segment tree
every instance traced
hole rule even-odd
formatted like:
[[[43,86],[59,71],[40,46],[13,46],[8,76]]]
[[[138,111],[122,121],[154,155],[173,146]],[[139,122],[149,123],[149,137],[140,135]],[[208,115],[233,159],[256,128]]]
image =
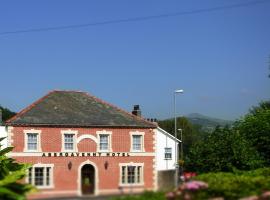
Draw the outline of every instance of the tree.
[[[240,120],[235,124],[235,128],[239,131],[242,136],[246,138],[265,160],[267,165],[270,166],[270,101],[265,101],[260,103],[258,107],[253,107],[246,116]]]
[[[211,133],[207,137],[193,145],[190,149],[186,162],[186,167],[189,171],[204,172],[212,172],[225,171],[223,172],[233,171],[234,169],[245,170],[255,169],[262,166],[262,160],[254,148],[252,148],[248,141],[238,132],[234,130],[227,127],[223,128],[217,127],[216,130]]]
[[[20,180],[26,176],[26,172],[30,166],[27,164],[20,164],[16,163],[14,159],[10,158],[8,158],[5,154],[9,152],[14,148],[12,147],[7,147],[7,148],[0,150],[0,199],[9,200],[22,200],[26,199],[26,194],[35,188],[29,184],[24,184],[19,182]],[[1,141],[5,138],[0,138],[0,142]]]
[[[5,108],[1,106],[0,105],[0,109],[2,112],[2,120],[5,121],[12,117],[17,113],[13,112],[7,108]]]
[[[200,140],[203,134],[199,131],[200,129],[200,127],[195,126],[191,124],[187,118],[183,117],[178,117],[177,120],[177,127],[178,129],[182,129],[183,143],[183,148],[184,154],[185,156],[188,152],[190,146],[194,143]],[[175,128],[174,119],[170,119],[166,120],[160,121],[158,123],[160,127],[168,132],[174,136]],[[180,139],[181,139],[180,131],[177,131],[177,138]]]

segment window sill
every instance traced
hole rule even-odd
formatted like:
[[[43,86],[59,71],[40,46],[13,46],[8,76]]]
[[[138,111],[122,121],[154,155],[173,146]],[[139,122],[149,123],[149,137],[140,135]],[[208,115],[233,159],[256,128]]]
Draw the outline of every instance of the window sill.
[[[66,153],[76,153],[79,152],[75,149],[71,150],[66,150],[62,149],[61,152]]]
[[[124,184],[120,183],[119,186],[120,187],[133,187],[140,186],[144,186],[144,183],[138,183],[128,184]]]
[[[42,153],[42,151],[40,150],[28,150],[24,149],[23,152],[26,153]]]
[[[131,153],[145,153],[145,150],[130,150]]]
[[[54,187],[54,185],[49,185],[51,186],[34,186],[38,189],[53,189]]]
[[[101,152],[106,153],[113,152],[112,149],[108,149],[110,150],[99,150],[96,152],[100,152],[103,153]]]

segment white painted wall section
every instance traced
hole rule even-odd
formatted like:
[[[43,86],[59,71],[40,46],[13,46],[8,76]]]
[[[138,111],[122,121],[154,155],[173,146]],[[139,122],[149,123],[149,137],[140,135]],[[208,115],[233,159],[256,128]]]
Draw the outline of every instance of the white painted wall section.
[[[177,150],[180,142],[180,141],[170,134],[164,130],[158,127],[159,128],[155,129],[156,135],[156,163],[157,171],[164,170],[174,170],[176,161],[175,160],[175,153],[179,151],[176,150],[175,152],[175,142],[177,145]],[[165,148],[171,148],[172,150],[172,158],[170,159],[166,159],[165,156]]]
[[[0,126],[0,138],[5,137],[6,137],[5,139],[0,142],[1,146],[0,148],[2,149],[7,147],[7,143],[8,143],[7,139],[7,134],[6,127],[4,126]]]

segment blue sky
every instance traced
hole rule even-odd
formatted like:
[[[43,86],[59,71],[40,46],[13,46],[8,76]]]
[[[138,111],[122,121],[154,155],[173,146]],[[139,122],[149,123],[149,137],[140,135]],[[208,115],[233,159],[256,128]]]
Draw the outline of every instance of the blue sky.
[[[268,62],[270,54],[270,0],[263,3],[247,7],[242,7],[226,10],[133,22],[113,24],[66,30],[0,35],[0,65],[1,83],[0,104],[17,112],[51,90],[56,89],[79,90],[86,91],[126,110],[130,111],[133,104],[141,104],[143,116],[161,119],[173,117],[173,89],[184,89],[185,93],[177,96],[177,114],[181,115],[196,112],[215,117],[227,119],[236,119],[245,114],[252,105],[256,105],[262,100],[270,99],[270,84]],[[34,1],[1,1],[0,6],[0,32],[38,28],[97,22],[186,11],[247,2],[243,0],[173,0],[169,1],[155,0],[136,0],[131,1],[121,0],[111,1],[107,0],[77,1],[60,0]]]

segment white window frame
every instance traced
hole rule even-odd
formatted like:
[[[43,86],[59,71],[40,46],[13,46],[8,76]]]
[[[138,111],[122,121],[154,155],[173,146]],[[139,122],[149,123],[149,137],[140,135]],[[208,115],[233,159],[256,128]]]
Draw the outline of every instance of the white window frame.
[[[77,146],[77,136],[78,132],[77,130],[73,130],[69,129],[70,130],[61,130],[62,140],[62,146],[61,151],[64,152],[76,152],[78,151]],[[73,145],[73,149],[71,150],[66,150],[65,147],[65,135],[68,135],[66,134],[74,135]]]
[[[98,140],[97,146],[98,152],[112,152],[112,131],[101,130],[103,131],[98,131],[96,132]],[[100,147],[100,135],[108,135],[108,149],[106,150],[101,150]]]
[[[54,188],[54,164],[43,164],[40,163],[33,165],[31,168],[32,171],[31,172],[32,177],[31,178],[31,182],[29,182],[29,170],[27,176],[25,180],[27,181],[25,182],[31,184],[39,189],[49,189]],[[35,171],[34,169],[37,168],[43,168],[44,172],[43,170],[43,183],[46,183],[46,170],[47,168],[51,168],[51,170],[49,176],[49,180],[50,184],[48,185],[37,186],[34,184],[35,180]]]
[[[172,148],[170,147],[165,147],[164,150],[164,159],[167,160],[172,160]],[[170,149],[171,150],[170,155],[171,153],[171,157],[170,158],[166,158],[166,149]]]
[[[134,131],[135,132],[130,132],[130,152],[145,152],[144,143],[144,137],[145,133],[144,132]],[[139,150],[134,150],[133,147],[133,136],[137,136],[135,135],[140,136],[141,136],[141,149]]]
[[[30,130],[26,130],[22,131],[24,132],[24,152],[42,152],[41,145],[41,130],[31,129]],[[28,147],[28,134],[37,134],[37,149],[35,150],[29,150]]]
[[[132,163],[119,163],[119,166],[120,170],[119,168],[120,173],[119,178],[119,186],[123,186],[121,187],[128,186],[126,187],[135,186],[143,186],[144,184],[144,163],[136,163],[130,162]],[[138,178],[136,171],[137,173],[137,168],[135,171],[135,183],[128,183],[128,178],[127,167],[129,167],[130,166],[134,167],[138,168],[136,167],[141,167],[140,182],[141,183],[137,183],[137,176]],[[122,183],[122,167],[126,167],[125,182],[126,183]]]

